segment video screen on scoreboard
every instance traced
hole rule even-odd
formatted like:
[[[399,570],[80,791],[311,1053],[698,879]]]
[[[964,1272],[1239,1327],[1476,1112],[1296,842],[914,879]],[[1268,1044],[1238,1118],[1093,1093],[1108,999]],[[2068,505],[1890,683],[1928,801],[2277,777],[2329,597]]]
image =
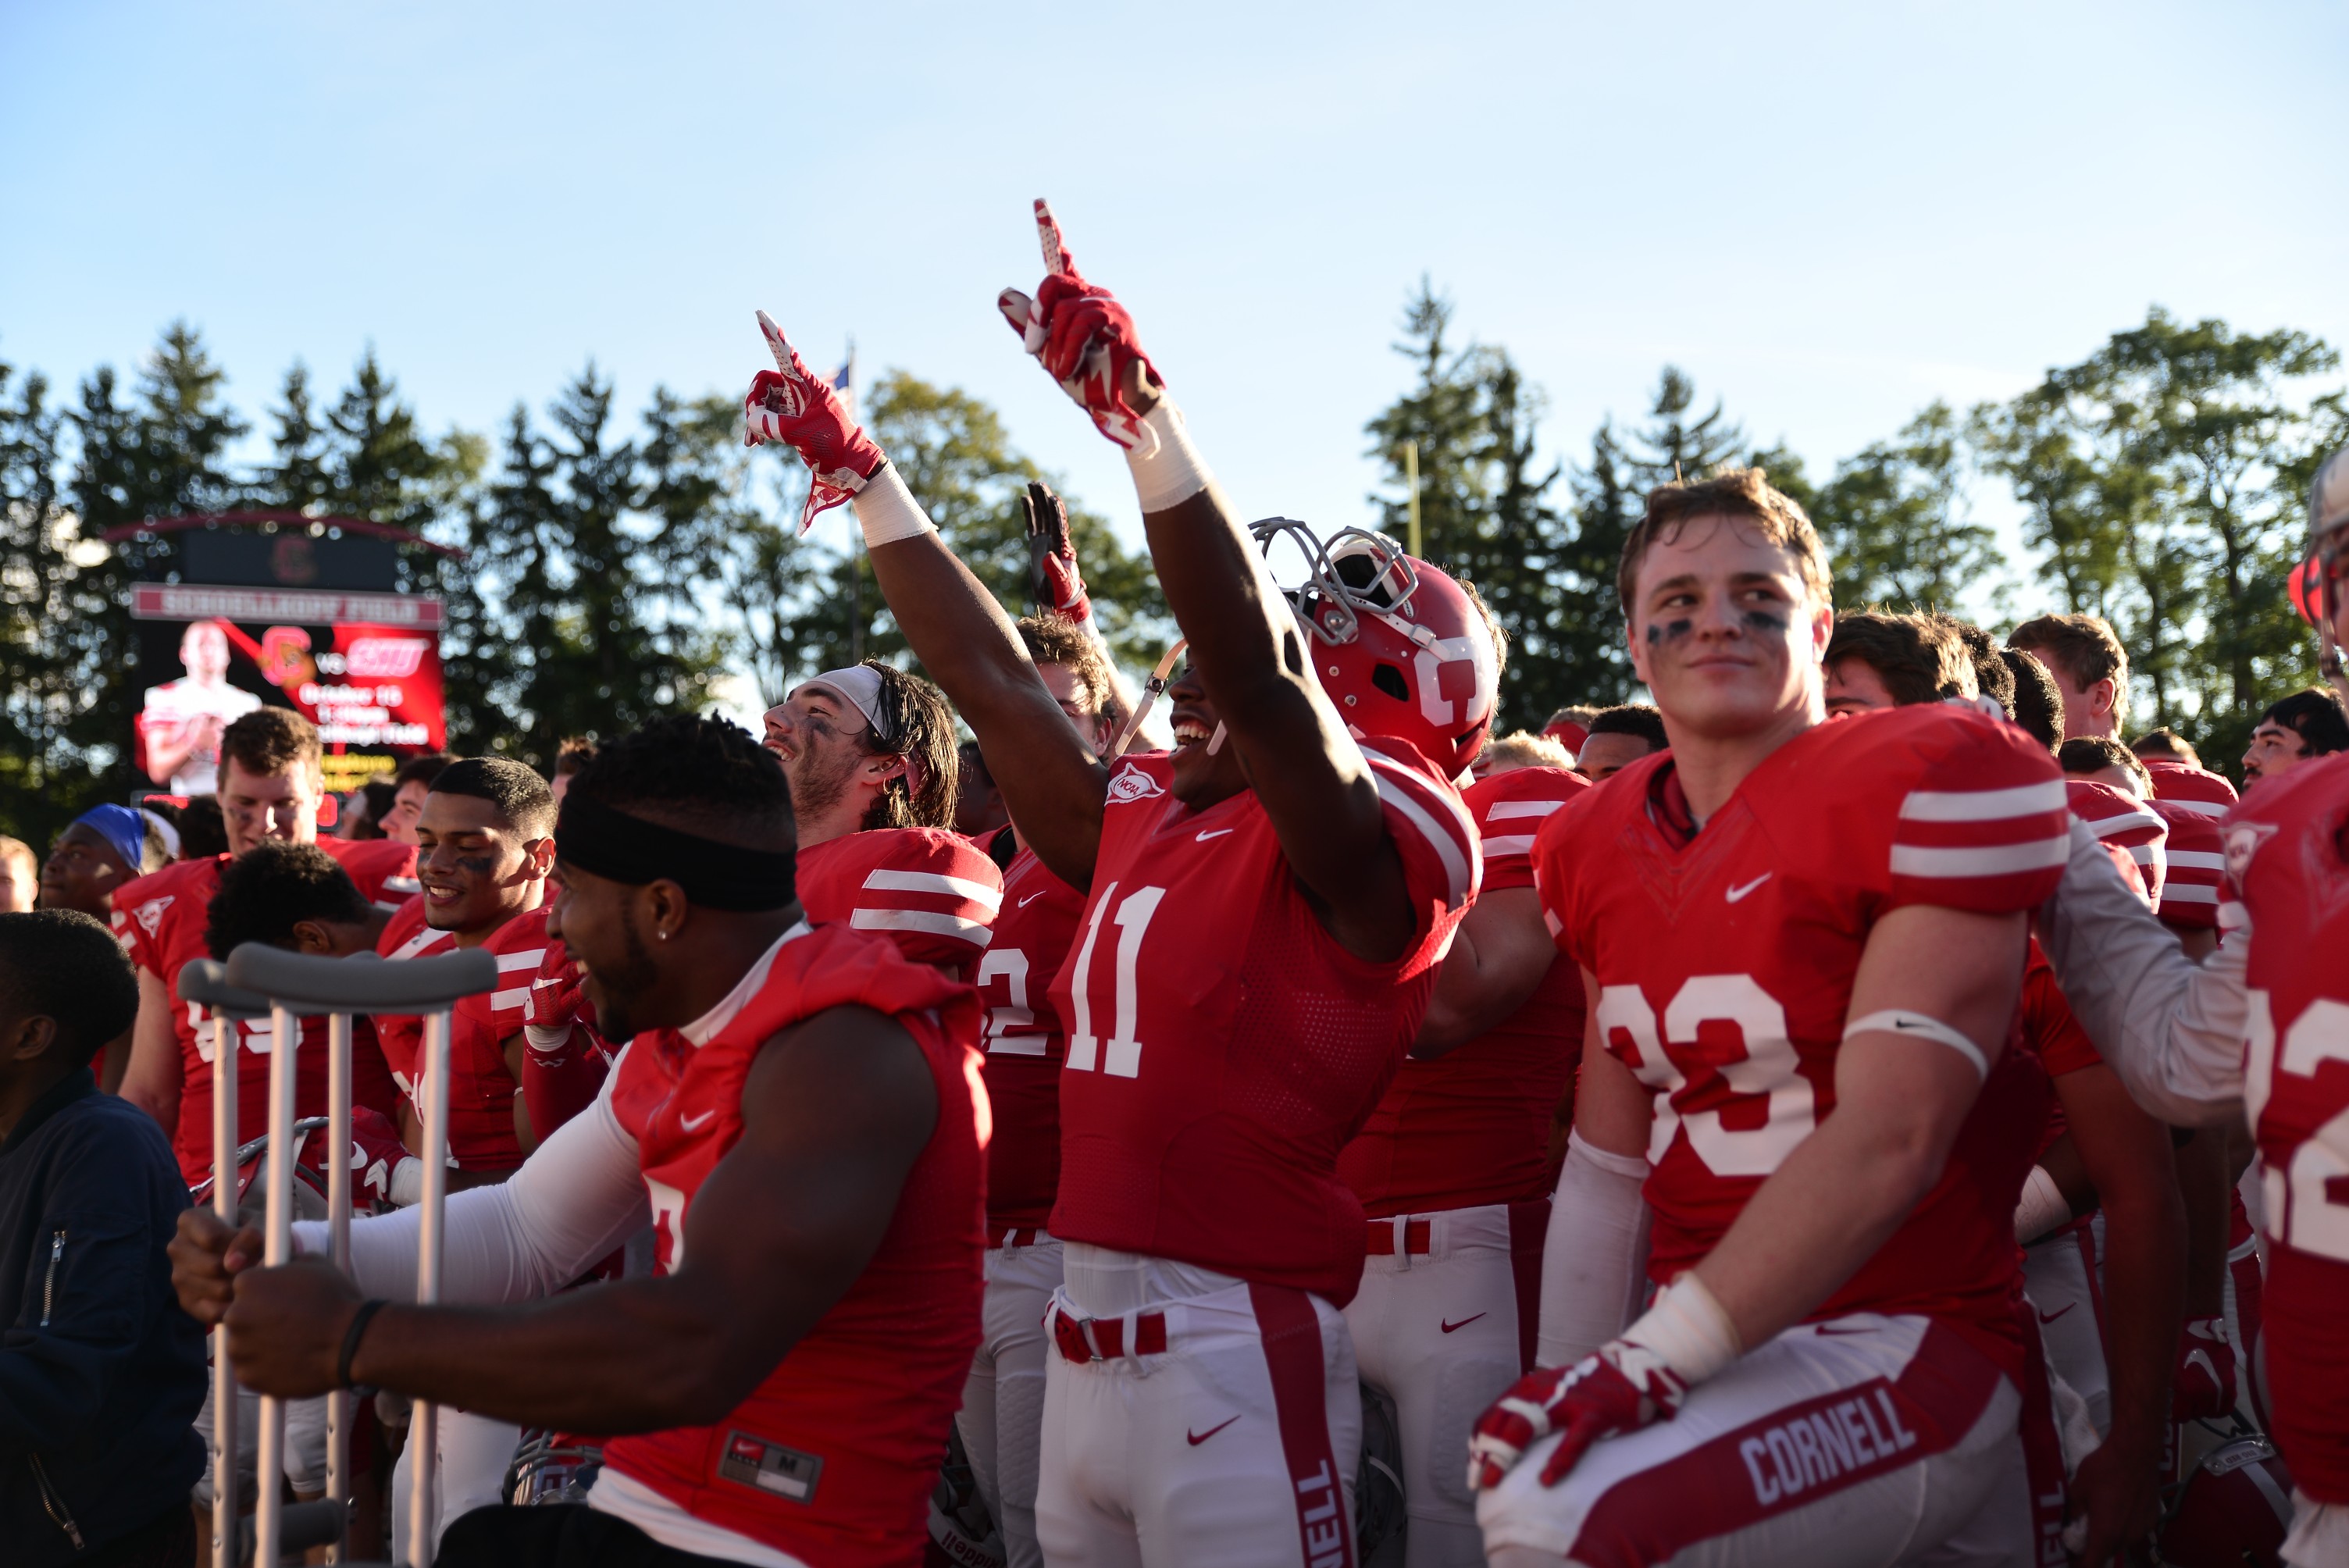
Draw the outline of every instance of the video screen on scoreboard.
[[[294,707],[319,727],[328,789],[344,792],[410,756],[442,748],[445,738],[442,678],[436,627],[352,620],[289,624],[206,616],[181,620],[140,618],[142,707],[136,721],[136,758],[146,781],[172,794],[210,794],[216,789],[220,733],[233,719],[267,703]]]

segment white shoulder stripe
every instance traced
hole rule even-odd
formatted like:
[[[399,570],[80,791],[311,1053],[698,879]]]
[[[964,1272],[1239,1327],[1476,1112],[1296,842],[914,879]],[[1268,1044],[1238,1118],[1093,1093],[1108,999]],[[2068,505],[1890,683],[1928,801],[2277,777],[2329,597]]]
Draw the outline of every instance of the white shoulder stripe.
[[[1409,787],[1407,770],[1376,755],[1366,752],[1381,801],[1416,829],[1436,854],[1447,880],[1446,907],[1461,908],[1474,891],[1481,867],[1481,853],[1472,826],[1455,799],[1451,802],[1454,820],[1449,832],[1422,800],[1435,794],[1423,786],[1416,791]]]
[[[956,938],[983,948],[991,940],[991,930],[987,923],[964,919],[954,915],[927,911],[858,908],[853,912],[850,924],[856,929],[916,931]]]
[[[1366,744],[1361,748],[1365,758],[1375,769],[1410,788],[1423,804],[1454,823],[1459,842],[1474,847],[1479,837],[1477,829],[1458,792],[1427,776],[1423,771],[1407,766]]]
[[[1890,852],[1890,868],[1895,875],[1947,879],[1996,876],[2064,866],[2068,859],[2068,836],[2011,844],[1977,847],[1931,848],[1896,843]]]
[[[1001,895],[999,889],[974,881],[941,873],[882,868],[871,872],[862,885],[868,890],[923,892],[957,897],[979,904],[992,913],[1000,910]]]
[[[495,1012],[505,1012],[521,1007],[528,997],[531,986],[525,985],[507,989],[492,991],[490,999],[492,1010]]]
[[[2130,829],[2152,829],[2166,831],[2166,826],[2157,815],[2147,811],[2137,811],[2086,821],[2086,827],[2100,839],[2110,833]]]
[[[2064,781],[2060,779],[2023,786],[1985,790],[1913,790],[1905,799],[1899,815],[1903,819],[1921,821],[1959,822],[1997,820],[2067,809],[2067,795]]]
[[[2162,798],[2163,803],[2176,809],[2215,818],[2225,816],[2231,808],[2229,803],[2193,799]]]
[[[2171,849],[2168,852],[2168,861],[2172,867],[2223,872],[2226,867],[2226,857],[2221,853]]]
[[[498,969],[502,974],[524,969],[535,971],[543,958],[545,947],[536,949],[513,951],[497,955],[496,961]]]
[[[2172,880],[2165,882],[2161,896],[2163,903],[2193,903],[2216,905],[2220,903],[2219,889],[2214,885],[2186,882]]]
[[[1485,820],[1490,822],[1524,818],[1544,818],[1566,805],[1566,800],[1505,799],[1495,802],[1485,813]]]
[[[1484,853],[1487,861],[1515,855],[1529,855],[1536,840],[1536,835],[1527,834],[1486,838],[1483,841]]]

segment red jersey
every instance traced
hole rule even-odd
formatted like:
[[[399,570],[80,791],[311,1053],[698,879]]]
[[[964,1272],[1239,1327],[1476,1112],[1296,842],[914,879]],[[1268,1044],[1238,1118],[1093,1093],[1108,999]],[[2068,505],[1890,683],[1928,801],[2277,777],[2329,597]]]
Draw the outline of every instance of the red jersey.
[[[810,923],[843,923],[888,935],[909,958],[950,968],[968,979],[989,942],[989,928],[1000,907],[1003,877],[983,851],[973,841],[942,828],[880,829],[853,833],[798,851],[795,877],[798,895]]]
[[[185,1179],[192,1185],[209,1175],[212,1163],[212,1033],[199,1006],[179,1001],[176,986],[181,969],[191,960],[210,957],[205,937],[209,906],[229,856],[176,861],[117,887],[112,927],[136,964],[160,978],[171,998],[171,1016],[183,1068],[173,1147]],[[379,905],[392,904],[400,882],[414,890],[415,849],[386,841],[321,840],[317,844],[345,867],[364,897]],[[274,1044],[273,1024],[265,1017],[237,1026],[244,1052],[238,1077],[238,1133],[242,1142],[268,1130],[268,1058]],[[305,1020],[296,1058],[295,1114],[297,1118],[326,1114],[326,1023],[320,1017]],[[353,1031],[353,1101],[390,1116],[398,1098],[372,1030],[362,1024]]]
[[[1258,798],[1247,790],[1195,812],[1170,793],[1171,761],[1161,754],[1126,759],[1111,778],[1095,871],[1077,944],[1053,985],[1054,1001],[1070,1032],[1061,1085],[1061,1180],[1050,1227],[1055,1236],[1318,1293],[1341,1306],[1354,1295],[1364,1259],[1363,1209],[1336,1172],[1338,1154],[1363,1125],[1419,1027],[1448,940],[1477,886],[1477,835],[1454,791],[1407,747],[1362,742],[1415,913],[1415,931],[1399,959],[1378,964],[1350,955],[1314,917]]]
[[[2251,919],[2245,975],[2249,1005],[2244,1099],[2263,1165],[2265,1222],[2271,1238],[2263,1319],[2275,1435],[2297,1484],[2320,1502],[2349,1505],[2349,753],[2309,759],[2262,786],[2234,810],[2223,828],[2231,880]]]
[[[2102,1056],[2073,1014],[2052,968],[2034,936],[2029,942],[2021,997],[2023,1046],[2051,1080],[2104,1063]],[[2068,1124],[2059,1101],[2051,1100],[2047,1118],[2034,1150],[2034,1161],[2067,1131]]]
[[[547,951],[546,910],[544,906],[510,917],[481,945],[497,960],[499,980],[493,992],[460,999],[451,1013],[449,1149],[459,1169],[510,1172],[525,1159],[515,1125],[514,1104],[521,1087],[507,1065],[503,1045],[524,1027],[524,1003]],[[379,1015],[375,1021],[385,1060],[421,1119],[421,1016]],[[422,895],[409,902],[386,927],[378,942],[378,953],[394,961],[456,951],[455,934],[426,925]]]
[[[2068,851],[2065,790],[2051,758],[2019,731],[1952,706],[1920,704],[1814,727],[1763,759],[1698,832],[1666,753],[1635,763],[1547,822],[1534,851],[1537,877],[1561,949],[1597,975],[1599,1037],[1656,1095],[1645,1193],[1653,1214],[1649,1274],[1661,1284],[1706,1256],[1760,1185],[1835,1106],[1835,1071],[1859,962],[1876,921],[1909,903],[1995,913],[2031,910],[2053,892]],[[2021,1380],[2024,1357],[2012,1305],[2021,1284],[2012,1217],[2046,1115],[2047,1078],[2018,1048],[2002,1051],[1962,1126],[1940,1181],[1881,1249],[1810,1315],[1816,1320],[1857,1311],[1927,1314],[1951,1323]]]
[[[2164,896],[2167,872],[2167,823],[2149,804],[2109,785],[2084,779],[2066,779],[2067,802],[2070,811],[2108,846],[2125,851],[2136,866],[2140,887],[2150,904],[2158,910]]]
[[[2165,847],[2166,876],[2157,913],[2168,925],[2185,930],[2215,929],[2226,863],[2220,819],[2200,810],[2197,803],[2157,799],[2149,806],[2168,830]]]
[[[1561,959],[1519,1009],[1485,1034],[1431,1061],[1407,1057],[1363,1130],[1340,1154],[1340,1171],[1372,1219],[1545,1198],[1554,1182],[1547,1154],[1554,1116],[1569,1083],[1583,1034],[1585,1009],[1578,968]],[[1530,851],[1541,822],[1590,786],[1579,774],[1549,768],[1524,768],[1493,775],[1466,789],[1462,799],[1481,835],[1484,870],[1479,894],[1534,885]]]
[[[757,1053],[780,1031],[828,1008],[855,1005],[890,1015],[924,1052],[938,1102],[935,1130],[905,1181],[888,1229],[857,1280],[730,1414],[714,1424],[614,1439],[605,1446],[605,1462],[703,1520],[823,1568],[898,1568],[919,1559],[926,1533],[927,1501],[981,1329],[981,1181],[987,1111],[975,1054],[959,1042],[977,1037],[978,1007],[971,989],[901,956],[893,944],[840,924],[793,931],[745,979],[754,990],[740,1012],[698,1046],[674,1029],[644,1033],[623,1052],[609,1088],[613,1112],[636,1144],[655,1220],[657,1271],[679,1267],[687,1219],[699,1186],[741,1135],[741,1089]]]
[[[2154,799],[2217,821],[2232,810],[2239,798],[2234,786],[2222,775],[2172,758],[2141,758],[2151,778]]]
[[[1009,865],[991,941],[975,975],[986,1006],[985,1088],[992,1108],[993,1137],[988,1147],[987,1194],[990,1231],[1048,1226],[1057,1192],[1060,1161],[1060,1079],[1067,1051],[1066,1026],[1049,989],[1073,942],[1085,898],[1024,848]]]

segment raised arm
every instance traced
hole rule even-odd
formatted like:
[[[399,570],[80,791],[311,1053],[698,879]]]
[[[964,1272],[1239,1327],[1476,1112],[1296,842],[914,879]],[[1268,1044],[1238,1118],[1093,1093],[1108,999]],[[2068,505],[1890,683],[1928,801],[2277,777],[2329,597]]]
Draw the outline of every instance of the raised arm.
[[[854,422],[831,386],[811,373],[763,311],[759,317],[778,366],[755,378],[746,407],[746,440],[781,443],[797,451],[813,472],[809,517],[823,505],[852,499],[879,586],[915,653],[977,736],[1023,839],[1055,873],[1080,889],[1089,885],[1099,841],[1108,770],[1085,748],[1040,678],[1009,617],[947,547],[885,454]]]
[[[1036,206],[1049,272],[1034,298],[1009,289],[999,300],[1004,315],[1050,376],[1128,457],[1161,589],[1189,646],[1191,664],[1277,832],[1289,864],[1334,936],[1357,955],[1382,960],[1401,954],[1416,925],[1402,861],[1388,834],[1372,771],[1309,667],[1311,651],[1251,539],[1217,488],[1119,301],[1077,273],[1047,208]]]

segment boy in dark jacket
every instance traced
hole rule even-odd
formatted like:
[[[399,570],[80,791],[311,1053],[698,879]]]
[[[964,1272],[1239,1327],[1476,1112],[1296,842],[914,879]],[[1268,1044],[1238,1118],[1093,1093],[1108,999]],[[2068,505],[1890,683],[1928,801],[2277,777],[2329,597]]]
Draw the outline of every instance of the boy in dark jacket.
[[[142,1110],[97,1090],[88,1064],[98,1047],[128,1028],[138,1009],[132,968],[107,928],[80,913],[0,913],[0,1558],[23,1568],[64,1564],[155,1568],[192,1563],[196,1538],[188,1496],[206,1460],[192,1422],[205,1392],[203,1335],[175,1304],[165,1250],[188,1197],[163,1132]]]

